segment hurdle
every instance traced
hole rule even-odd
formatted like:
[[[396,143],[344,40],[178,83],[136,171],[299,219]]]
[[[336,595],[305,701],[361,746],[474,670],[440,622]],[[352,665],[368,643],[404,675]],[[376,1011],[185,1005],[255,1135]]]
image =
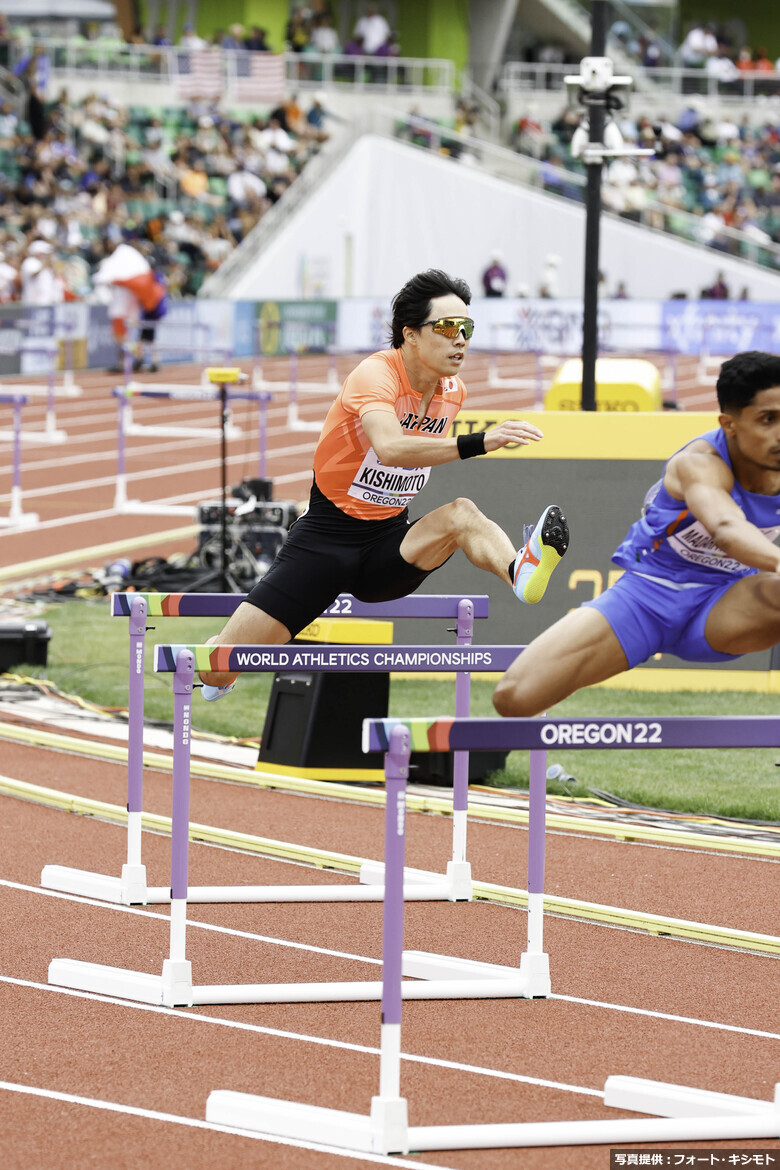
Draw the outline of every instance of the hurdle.
[[[13,428],[10,433],[13,444],[11,497],[9,515],[0,519],[0,527],[33,527],[38,524],[39,518],[36,513],[25,513],[22,504],[21,471],[22,408],[28,401],[26,395],[0,395],[0,404],[13,405]],[[5,440],[7,433],[0,433],[0,439]]]
[[[221,428],[131,425],[127,421],[131,410],[130,399],[140,397],[158,400],[211,402],[221,400],[221,390],[213,385],[192,387],[148,385],[137,383],[112,388],[112,395],[117,398],[117,466],[114,510],[127,514],[145,514],[196,517],[198,508],[187,505],[169,505],[161,503],[147,503],[127,498],[126,439],[129,435],[153,437],[174,437],[221,441]],[[258,403],[258,476],[263,479],[266,473],[267,407],[272,395],[252,390],[230,390],[227,395],[228,401],[252,401]],[[225,438],[235,438],[243,434],[241,428],[229,423],[225,427]]]
[[[379,1092],[365,1115],[226,1090],[211,1091],[206,1106],[206,1121],[276,1136],[299,1139],[316,1131],[318,1140],[335,1148],[389,1155],[438,1150],[588,1145],[773,1138],[780,1136],[780,1083],[771,1102],[626,1076],[609,1076],[605,1082],[604,1105],[654,1115],[637,1119],[448,1125],[409,1127],[407,1100],[400,1095],[401,1010],[404,991],[402,955],[404,903],[401,886],[405,841],[404,799],[411,750],[470,750],[487,747],[540,751],[564,741],[567,748],[674,748],[777,747],[780,740],[780,720],[769,715],[727,719],[716,717],[664,717],[649,721],[626,718],[565,719],[365,720],[363,750],[384,752],[387,787],[386,836],[387,883],[383,917],[383,960]]]
[[[21,438],[23,442],[60,444],[67,440],[67,433],[57,428],[55,393],[55,381],[56,359],[59,349],[57,339],[40,339],[27,339],[21,343],[20,352],[45,354],[49,359],[46,385],[40,385],[20,383],[16,384],[4,384],[5,389],[16,389],[26,395],[33,395],[42,393],[46,394],[46,404],[45,425],[43,430],[34,430],[22,431]],[[0,440],[8,441],[9,432],[0,432]]]
[[[171,887],[148,886],[142,851],[144,681],[146,623],[148,617],[229,617],[246,597],[242,594],[197,594],[113,593],[111,605],[111,616],[129,619],[128,748],[127,808],[128,812],[127,859],[118,878],[57,865],[46,865],[41,872],[42,887],[121,904],[169,904]],[[453,802],[452,855],[444,874],[414,869],[407,871],[408,895],[411,899],[469,901],[473,895],[470,864],[467,860],[468,753],[457,753],[453,762]],[[455,618],[456,646],[469,647],[472,643],[474,619],[488,618],[488,596],[420,595],[387,602],[365,603],[349,595],[340,595],[323,615],[388,618]],[[385,868],[381,862],[366,862],[361,866],[358,885],[235,887],[188,887],[189,902],[380,901]],[[470,711],[471,674],[463,671],[455,673],[455,714],[466,717]]]
[[[385,671],[403,663],[404,670],[428,671],[436,666],[458,671],[474,669],[504,670],[515,657],[517,648],[501,646],[435,648],[415,646],[355,646],[312,650],[296,647],[245,645],[229,646],[189,646],[173,644],[155,646],[155,671],[173,673],[174,712],[169,951],[160,976],[67,958],[54,958],[48,967],[50,984],[164,1006],[247,1003],[339,1002],[381,1000],[381,981],[204,985],[193,983],[191,962],[186,958],[186,912],[188,897],[188,872],[191,704],[195,670],[274,671],[287,668]],[[548,956],[530,952],[539,934],[529,937],[528,963],[498,979],[493,965],[416,952],[405,957],[404,972],[418,977],[403,984],[403,998],[426,999],[531,997],[549,995]],[[442,900],[431,883],[405,887],[401,876],[402,896],[423,900]],[[400,817],[402,807],[387,797],[388,817]],[[381,888],[369,900],[384,900],[385,883]],[[437,664],[431,661],[435,654],[448,660]],[[544,755],[537,770],[544,775]]]

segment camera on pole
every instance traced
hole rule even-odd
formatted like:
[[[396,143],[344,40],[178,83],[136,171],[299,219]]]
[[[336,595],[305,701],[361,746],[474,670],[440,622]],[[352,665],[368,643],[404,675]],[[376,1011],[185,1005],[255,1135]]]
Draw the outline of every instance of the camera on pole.
[[[569,107],[583,109],[584,113],[571,141],[571,155],[589,165],[600,165],[606,160],[619,157],[652,157],[657,153],[654,148],[637,147],[624,141],[614,117],[628,111],[630,93],[634,80],[629,76],[613,74],[613,63],[609,57],[590,56],[582,59],[579,74],[564,76]],[[599,141],[590,141],[590,114],[597,109],[603,116],[603,128]]]

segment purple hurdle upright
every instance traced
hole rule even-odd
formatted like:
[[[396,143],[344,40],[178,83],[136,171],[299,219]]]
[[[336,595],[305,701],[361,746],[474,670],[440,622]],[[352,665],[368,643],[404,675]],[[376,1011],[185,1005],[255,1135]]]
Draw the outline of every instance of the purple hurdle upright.
[[[274,671],[296,665],[295,658],[302,657],[301,669],[372,671],[392,669],[393,654],[405,662],[405,668],[427,673],[431,668],[431,657],[451,657],[450,670],[471,669],[458,647],[352,646],[313,651],[299,646],[205,646],[157,645],[154,669],[175,674],[174,794],[171,857],[171,932],[169,952],[160,976],[71,959],[53,959],[49,967],[49,980],[52,984],[166,1006],[226,1003],[346,1002],[382,999],[383,989],[381,982],[263,983],[200,986],[192,981],[185,948],[186,902],[191,893],[186,882],[189,798],[183,791],[189,784],[190,740],[190,696],[193,683],[193,656],[196,669],[204,670],[210,655],[218,651],[230,670]],[[512,998],[531,994],[519,970],[442,956],[431,956],[433,976],[402,981],[401,997],[405,999]],[[339,886],[303,888],[309,892],[302,899],[291,886],[292,897],[284,897],[285,887],[233,887],[235,897],[204,899],[245,901],[334,900],[333,891],[345,890],[345,900],[381,901],[385,898],[386,886],[376,887]],[[413,885],[404,883],[407,871],[402,871],[401,900],[446,900],[434,882]],[[486,646],[474,650],[487,659],[487,668],[505,669],[515,657],[517,648]],[[386,804],[386,817],[395,817],[396,830],[402,828],[401,801],[391,795]],[[326,890],[322,898],[315,897],[318,889]],[[407,973],[404,954],[401,969]]]
[[[118,402],[117,425],[117,465],[114,510],[129,514],[149,514],[193,517],[197,510],[192,506],[130,500],[127,495],[126,440],[128,435],[146,435],[152,437],[184,437],[209,439],[221,436],[219,429],[204,427],[150,426],[132,423],[131,399],[138,397],[179,401],[219,401],[221,396],[219,387],[165,387],[135,383],[131,385],[114,387],[111,392]],[[231,390],[226,393],[229,401],[249,401],[258,403],[258,476],[265,479],[267,455],[267,405],[272,396],[268,392],[252,390]],[[229,423],[225,435],[230,438],[241,436],[241,429]]]
[[[32,527],[38,524],[39,516],[35,513],[24,513],[22,505],[21,472],[22,414],[22,408],[28,401],[26,395],[0,395],[0,404],[9,404],[13,406],[13,428],[11,434],[13,444],[12,467],[12,481],[9,513],[7,517],[0,517],[0,526],[17,527]],[[0,438],[7,437],[0,434]]]
[[[210,1092],[205,1116],[208,1122],[301,1141],[316,1132],[319,1140],[338,1149],[386,1155],[441,1150],[507,1148],[643,1143],[776,1138],[780,1132],[780,1085],[775,1086],[775,1100],[760,1100],[628,1076],[609,1076],[605,1082],[603,1104],[655,1116],[632,1119],[408,1126],[406,1099],[400,1096],[401,998],[408,998],[396,957],[402,937],[404,902],[397,897],[395,879],[399,841],[393,837],[392,811],[388,798],[386,829],[387,894],[384,907],[383,982],[379,1096],[372,1098],[370,1114],[359,1114],[221,1089]],[[402,779],[412,746],[415,750],[480,749],[489,745],[534,751],[556,741],[556,732],[565,729],[567,747],[591,748],[758,747],[777,746],[780,739],[780,722],[776,717],[761,716],[733,719],[667,717],[651,722],[627,719],[561,720],[528,719],[404,720],[364,721],[364,751],[384,750],[388,794],[393,776]],[[529,869],[539,864],[538,854],[529,864]],[[401,817],[395,835],[403,834]],[[385,1009],[390,1017],[385,1027]]]
[[[128,747],[128,827],[127,858],[119,878],[54,864],[44,866],[40,880],[43,887],[123,904],[160,904],[170,902],[170,886],[149,886],[141,852],[142,816],[145,636],[149,617],[228,617],[244,599],[244,594],[170,594],[164,593],[113,593],[111,616],[129,618]],[[388,618],[455,618],[458,651],[453,647],[441,648],[449,654],[469,654],[475,620],[488,617],[489,598],[484,594],[465,598],[457,595],[419,594],[383,603],[364,603],[349,595],[340,595],[323,616]],[[454,753],[452,856],[444,873],[418,869],[407,869],[407,897],[414,900],[469,901],[473,894],[471,868],[466,855],[468,803],[468,751]],[[382,861],[366,861],[360,866],[359,885],[219,886],[190,887],[189,900],[198,902],[305,901],[381,901],[385,875]],[[471,672],[461,668],[455,672],[457,717],[469,715]],[[409,973],[428,978],[429,957],[408,955]],[[492,669],[504,669],[523,647],[500,647],[501,663]],[[481,647],[474,647],[474,657],[482,655]],[[441,663],[434,663],[431,669],[441,669]]]

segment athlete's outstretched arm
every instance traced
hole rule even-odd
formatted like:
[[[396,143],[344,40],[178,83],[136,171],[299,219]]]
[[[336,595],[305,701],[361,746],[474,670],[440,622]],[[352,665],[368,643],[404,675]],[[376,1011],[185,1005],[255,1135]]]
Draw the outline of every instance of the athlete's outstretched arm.
[[[436,466],[458,460],[460,456],[456,438],[431,438],[407,433],[403,430],[397,417],[389,412],[380,410],[368,410],[361,416],[361,424],[379,460],[387,466]],[[543,438],[543,432],[534,424],[519,420],[512,420],[501,423],[485,431],[485,451],[489,452],[511,444],[524,445]]]
[[[757,527],[749,521],[729,493],[734,483],[733,473],[723,460],[706,453],[683,451],[673,462],[667,472],[667,487],[674,494],[680,494],[691,513],[702,523],[718,546],[726,555],[759,570],[780,573],[780,549]]]

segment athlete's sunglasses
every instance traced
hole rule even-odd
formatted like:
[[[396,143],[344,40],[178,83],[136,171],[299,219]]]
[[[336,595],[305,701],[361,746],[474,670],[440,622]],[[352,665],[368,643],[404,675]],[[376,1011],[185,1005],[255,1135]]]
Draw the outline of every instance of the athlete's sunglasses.
[[[456,339],[462,330],[466,340],[470,339],[474,330],[474,321],[466,317],[443,317],[438,319],[425,321],[421,326],[430,324],[434,332],[438,333],[450,339]]]

